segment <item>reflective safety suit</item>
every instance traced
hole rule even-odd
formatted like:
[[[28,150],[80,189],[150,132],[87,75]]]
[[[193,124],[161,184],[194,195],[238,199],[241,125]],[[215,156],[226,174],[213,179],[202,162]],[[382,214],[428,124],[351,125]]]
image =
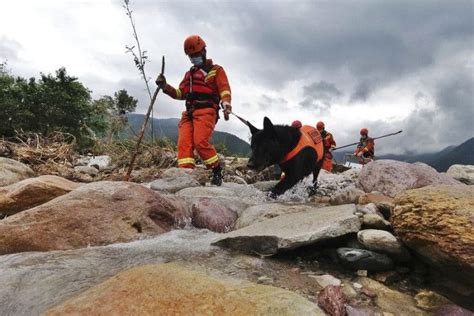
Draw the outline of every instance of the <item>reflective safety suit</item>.
[[[322,168],[330,172],[332,171],[332,167],[333,165],[332,161],[333,157],[331,150],[335,148],[336,148],[336,143],[334,139],[332,134],[328,132],[324,129],[323,129],[319,132],[321,132],[321,136],[323,137],[324,149],[324,158],[322,166]]]
[[[195,164],[194,153],[195,148],[207,168],[215,168],[219,163],[217,153],[213,145],[209,143],[216,124],[218,119],[219,101],[231,102],[231,91],[225,71],[220,65],[213,64],[212,60],[208,59],[201,67],[194,66],[186,73],[178,88],[175,88],[167,84],[163,90],[167,94],[175,99],[182,100],[186,100],[186,111],[182,112],[182,116],[178,126],[179,130],[178,143],[178,167],[183,168],[194,168]]]
[[[356,156],[362,152],[362,156],[360,160],[361,163],[364,164],[373,160],[374,156],[375,145],[374,140],[373,138],[366,136],[362,136],[364,137],[361,137],[356,149],[354,153]]]

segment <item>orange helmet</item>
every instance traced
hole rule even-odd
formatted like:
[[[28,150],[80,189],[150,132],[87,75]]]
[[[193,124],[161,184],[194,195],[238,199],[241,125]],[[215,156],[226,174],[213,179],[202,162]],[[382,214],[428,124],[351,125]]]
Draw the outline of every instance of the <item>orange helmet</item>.
[[[316,124],[316,127],[318,131],[324,129],[325,127],[325,126],[324,122],[320,121]]]
[[[368,135],[368,129],[366,128],[362,128],[360,131],[360,135]]]
[[[291,127],[300,128],[302,127],[302,125],[301,121],[297,120],[296,120],[292,122]]]
[[[184,42],[184,51],[186,55],[190,55],[201,52],[206,46],[206,44],[202,38],[200,36],[196,35],[192,35],[188,37],[187,37],[185,41]]]

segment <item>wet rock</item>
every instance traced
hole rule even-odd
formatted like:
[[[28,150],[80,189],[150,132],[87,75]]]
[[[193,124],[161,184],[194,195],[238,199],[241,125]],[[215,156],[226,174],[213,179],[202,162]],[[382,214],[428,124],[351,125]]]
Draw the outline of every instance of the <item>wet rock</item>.
[[[366,270],[375,272],[380,271],[385,271],[393,269],[393,262],[388,256],[371,251],[362,249],[346,248],[339,248],[336,252],[338,257],[341,261],[343,265],[347,268],[354,270]]]
[[[448,299],[432,291],[428,291],[424,290],[419,292],[415,295],[416,306],[422,309],[430,311],[435,311],[442,307],[451,303]]]
[[[335,193],[331,198],[330,200],[330,204],[335,205],[357,203],[360,196],[364,194],[364,191],[363,191],[353,186],[344,189]]]
[[[346,301],[341,289],[339,286],[329,285],[322,290],[318,295],[318,305],[326,312],[330,315],[335,316],[345,316],[345,305]]]
[[[309,277],[310,277],[316,280],[316,281],[321,288],[324,288],[328,286],[329,285],[340,286],[341,284],[341,280],[338,279],[331,275],[327,274],[325,275],[309,275]]]
[[[278,181],[274,180],[276,181],[262,181],[252,184],[252,186],[261,191],[266,192],[270,191],[278,182]]]
[[[369,306],[355,306],[347,305],[346,308],[347,316],[382,316],[384,315],[379,309]]]
[[[372,229],[389,230],[391,227],[391,223],[386,220],[382,217],[376,214],[364,214],[362,218],[362,228],[365,229]]]
[[[175,193],[183,189],[192,187],[196,187],[200,186],[200,183],[190,175],[183,176],[170,178],[164,178],[156,180],[150,183],[150,189],[163,192]]]
[[[0,213],[8,216],[44,203],[57,197],[65,194],[75,189],[81,185],[60,177],[48,175],[38,177],[26,179],[4,187],[0,187]]]
[[[454,164],[456,165],[452,165],[447,171],[446,174],[463,183],[470,185],[474,185],[474,165],[464,165]]]
[[[367,288],[378,295],[374,300],[375,303],[382,311],[391,313],[395,315],[428,315],[427,313],[417,307],[414,299],[410,296],[406,294],[393,290],[374,280],[365,277],[361,277],[356,281],[361,284],[366,288]]]
[[[71,297],[80,293],[125,269],[138,265],[162,263],[176,260],[193,264],[197,262],[201,265],[206,262],[214,267],[215,263],[224,262],[215,266],[220,267],[230,265],[233,259],[226,251],[216,251],[215,247],[210,246],[211,241],[216,238],[217,234],[207,230],[187,229],[185,230],[174,230],[152,238],[125,243],[98,247],[93,247],[64,251],[36,252],[27,252],[0,256],[0,315],[41,315],[45,310],[62,302]],[[256,258],[241,255],[239,258],[246,257],[257,261]]]
[[[398,259],[396,260],[404,261],[409,259],[409,255],[407,251],[399,240],[393,235],[389,232],[383,230],[371,229],[366,229],[358,232],[357,236],[360,243],[367,249],[384,253],[394,256]]]
[[[207,198],[202,198],[192,204],[192,225],[198,228],[205,228],[218,233],[225,233],[233,230],[236,221],[238,216],[237,213],[230,208],[216,200]]]
[[[98,175],[99,174],[99,170],[97,168],[90,166],[77,166],[73,168],[76,173],[80,173],[88,175],[93,177]]]
[[[262,204],[251,206],[243,211],[236,223],[236,229],[238,229],[266,220],[285,214],[288,214],[308,211],[318,212],[322,210],[311,205],[299,204],[269,203],[265,203],[267,204]]]
[[[267,201],[266,194],[256,189],[251,185],[245,185],[234,183],[223,183],[223,185],[219,187],[213,186],[198,187],[188,188],[181,190],[176,193],[177,196],[188,197],[208,197],[212,198],[217,197],[225,197],[238,198],[242,199],[245,203],[252,204],[261,203]]]
[[[391,160],[378,160],[366,165],[362,170],[359,176],[357,185],[366,192],[377,191],[387,196],[392,197],[406,190],[424,187],[429,185],[452,184],[459,184],[459,182],[447,175],[438,173],[434,168],[422,163],[416,163],[412,164],[404,162]]]
[[[214,242],[214,244],[223,247],[230,248],[250,253],[255,253],[268,255],[272,255],[283,249],[293,249],[305,245],[310,244],[356,232],[360,229],[360,220],[352,213],[356,210],[354,205],[343,205],[319,209],[319,211],[307,211],[283,215],[260,222],[251,225],[226,234]]]
[[[353,180],[357,180],[358,177],[360,173],[361,169],[357,169],[353,168],[355,169],[349,169],[341,173],[342,176],[349,178]]]
[[[137,314],[141,315],[154,314],[158,311],[162,314],[169,315],[212,314],[228,315],[232,314],[251,315],[325,315],[318,307],[304,298],[292,292],[270,286],[258,285],[246,281],[228,278],[209,276],[201,272],[188,269],[176,264],[164,264],[162,265],[148,265],[134,268],[123,272],[47,311],[45,315],[81,314],[85,315],[98,314]]]
[[[127,182],[109,182],[105,181],[83,185],[67,194],[33,208],[11,216],[0,222],[0,254],[30,251],[45,251],[59,249],[70,249],[128,241],[147,236],[158,235],[184,224],[188,217],[186,213],[186,206],[178,201],[166,198],[141,185]]]
[[[17,161],[11,159],[0,157],[0,187],[9,185],[28,178],[35,176],[35,173],[27,166]]]
[[[434,186],[408,191],[398,196],[395,201],[396,205],[391,220],[394,231],[402,240],[405,244],[419,254],[426,263],[454,279],[466,284],[470,287],[474,288],[474,231],[472,227],[474,215],[474,187],[462,185]]]

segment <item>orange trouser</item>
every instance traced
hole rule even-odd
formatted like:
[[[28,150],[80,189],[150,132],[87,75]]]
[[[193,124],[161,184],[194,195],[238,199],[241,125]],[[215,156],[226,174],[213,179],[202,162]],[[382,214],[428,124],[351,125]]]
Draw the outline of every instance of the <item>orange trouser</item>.
[[[327,158],[325,157],[323,161],[322,167],[323,169],[328,171],[330,172],[332,171],[332,167],[333,163],[332,162],[332,158]]]
[[[194,168],[195,164],[194,155],[194,149],[196,149],[207,168],[213,168],[219,164],[217,153],[213,145],[209,143],[211,137],[215,126],[217,114],[215,108],[204,108],[200,109],[194,110],[192,114],[192,119],[189,117],[187,112],[183,112],[178,126],[179,130],[178,143],[178,167],[183,168]]]

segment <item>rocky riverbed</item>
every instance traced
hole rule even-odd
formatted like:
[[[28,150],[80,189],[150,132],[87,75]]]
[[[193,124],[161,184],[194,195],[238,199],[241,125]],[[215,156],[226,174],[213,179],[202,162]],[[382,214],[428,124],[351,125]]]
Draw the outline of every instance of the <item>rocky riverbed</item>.
[[[51,175],[36,177],[32,170],[18,162],[1,158],[0,215],[0,315],[127,314],[149,314],[159,310],[166,314],[225,315],[243,314],[278,315],[472,315],[474,296],[474,234],[472,228],[474,212],[474,187],[466,184],[464,173],[461,183],[448,174],[440,174],[425,164],[409,164],[387,160],[373,162],[359,171],[349,170],[339,174],[320,173],[318,194],[310,199],[306,195],[303,182],[276,200],[268,199],[268,190],[274,185],[269,172],[257,176],[245,170],[245,159],[227,159],[227,173],[223,187],[213,187],[206,184],[208,173],[200,168],[193,171],[172,168],[158,171],[150,182],[135,183],[108,181],[77,182]],[[97,174],[89,176],[101,180],[108,168],[105,157],[98,168],[86,161],[80,164],[96,169]]]

